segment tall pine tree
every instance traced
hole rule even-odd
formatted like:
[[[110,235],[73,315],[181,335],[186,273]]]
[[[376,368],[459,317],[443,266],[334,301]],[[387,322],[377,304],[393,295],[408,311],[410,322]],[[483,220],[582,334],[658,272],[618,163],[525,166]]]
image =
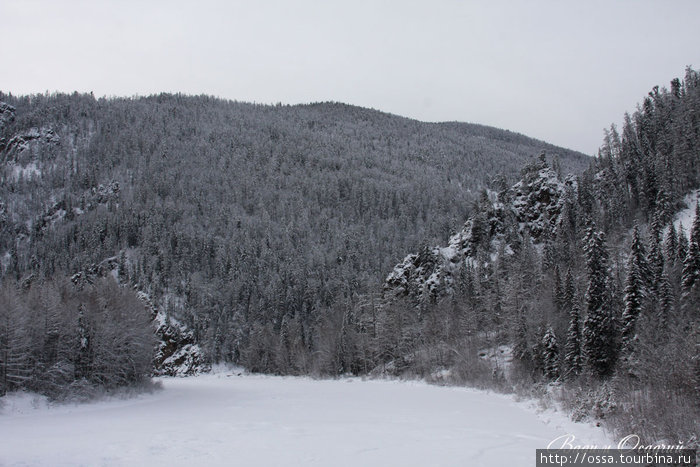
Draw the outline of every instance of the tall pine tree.
[[[681,223],[678,231],[677,250],[676,257],[678,262],[683,263],[687,255],[688,250],[689,246],[688,244],[688,240],[683,227]]]
[[[610,299],[608,289],[609,274],[608,267],[608,255],[603,232],[596,231],[595,226],[590,226],[587,231],[585,248],[588,283],[586,294],[586,302],[587,314],[583,324],[582,339],[582,347],[586,368],[594,375],[603,377],[608,376],[612,373],[617,357],[617,340],[615,324],[610,305]]]
[[[568,311],[569,313],[574,305],[576,290],[574,282],[573,275],[571,268],[570,267],[567,271],[564,281],[563,287],[564,291],[563,301],[562,305],[564,310]]]
[[[630,255],[628,261],[628,267],[626,284],[624,292],[624,300],[625,308],[622,317],[621,344],[623,353],[628,356],[632,351],[636,323],[642,309],[642,305],[646,294],[645,289],[645,282],[643,276],[643,264],[639,264],[643,261],[643,252],[644,248],[640,237],[638,227],[634,227],[633,236]]]
[[[571,309],[565,349],[565,373],[567,377],[577,376],[581,373],[582,365],[580,327],[580,311],[578,303],[574,303]]]
[[[666,258],[666,262],[671,266],[675,265],[678,246],[678,237],[677,232],[673,223],[671,223],[664,247],[665,251]]]
[[[696,206],[695,218],[691,230],[687,253],[685,257],[682,275],[682,284],[684,296],[688,297],[696,286],[700,283],[700,201]]]
[[[658,212],[654,216],[650,231],[651,236],[649,253],[647,262],[649,271],[648,286],[654,297],[656,297],[661,279],[661,275],[663,271],[664,265],[663,248],[662,244],[663,230]]]
[[[545,377],[550,380],[554,380],[558,378],[560,373],[559,364],[559,348],[555,333],[551,326],[549,326],[542,339],[543,359],[543,369]]]

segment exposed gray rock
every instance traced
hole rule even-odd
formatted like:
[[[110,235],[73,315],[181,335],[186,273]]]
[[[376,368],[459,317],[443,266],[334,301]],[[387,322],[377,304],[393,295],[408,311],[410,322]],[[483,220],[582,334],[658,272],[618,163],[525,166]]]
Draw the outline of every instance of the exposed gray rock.
[[[428,294],[433,298],[450,292],[455,274],[468,262],[472,263],[493,261],[499,254],[512,254],[510,242],[514,239],[521,241],[526,238],[535,244],[543,243],[554,230],[561,214],[567,185],[576,185],[573,179],[561,181],[556,172],[547,165],[543,155],[523,170],[522,179],[507,190],[499,194],[489,192],[482,200],[477,212],[466,221],[462,229],[450,237],[445,247],[423,248],[419,253],[406,256],[385,279],[384,288],[385,295],[406,296],[418,298]]]

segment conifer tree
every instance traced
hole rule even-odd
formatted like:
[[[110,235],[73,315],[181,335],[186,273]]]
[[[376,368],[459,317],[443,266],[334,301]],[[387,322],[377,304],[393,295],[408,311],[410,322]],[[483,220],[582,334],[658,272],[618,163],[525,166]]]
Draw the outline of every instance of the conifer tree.
[[[580,311],[578,303],[574,303],[571,309],[565,349],[565,370],[567,376],[576,376],[581,373],[582,365],[581,351],[580,330]]]
[[[696,243],[700,243],[700,198],[696,203],[695,215],[691,229],[690,237],[691,241],[695,241]]]
[[[560,373],[559,364],[559,349],[556,336],[551,326],[549,326],[542,339],[543,363],[544,376],[548,379],[553,380],[558,378]]]
[[[587,315],[583,323],[582,340],[582,347],[585,364],[591,373],[597,376],[607,376],[612,373],[617,356],[616,329],[610,306],[610,300],[608,289],[609,274],[608,269],[608,256],[603,232],[598,232],[593,225],[587,230],[585,251],[588,280],[586,295],[586,301]]]
[[[678,262],[683,263],[687,255],[688,249],[689,247],[688,240],[683,227],[681,223],[678,231],[677,250],[676,257]]]
[[[647,254],[646,248],[639,232],[639,228],[635,224],[633,231],[632,241],[630,247],[630,255],[628,262],[633,262],[637,265],[642,282],[645,286],[649,285],[652,280],[652,276],[653,276],[649,262],[650,255]]]
[[[527,326],[525,316],[525,312],[521,311],[517,319],[515,332],[514,334],[513,355],[515,359],[526,365],[530,365],[532,362],[532,355],[531,355],[527,337]]]
[[[635,333],[635,326],[640,313],[645,295],[645,286],[642,274],[642,266],[640,263],[643,259],[643,247],[637,226],[635,226],[633,234],[631,249],[631,253],[628,260],[627,277],[624,293],[624,300],[625,308],[622,317],[622,321],[621,340],[623,352],[627,353],[631,352],[632,343]]]
[[[696,206],[695,218],[692,226],[689,240],[687,253],[685,257],[682,275],[682,285],[684,293],[687,296],[692,290],[695,285],[700,283],[700,201]]]
[[[700,246],[691,239],[685,259],[682,274],[682,285],[684,296],[687,296],[692,290],[695,285],[700,282]]]
[[[655,204],[655,220],[657,220],[661,226],[666,223],[671,219],[672,215],[672,210],[670,201],[668,193],[668,188],[661,188],[657,194],[657,198]],[[668,186],[668,183],[665,182],[664,185]]]
[[[574,283],[573,274],[571,268],[569,268],[566,274],[563,286],[564,292],[564,301],[563,305],[565,310],[570,311],[574,305],[576,291]]]
[[[664,266],[664,260],[661,241],[662,237],[662,229],[658,214],[654,218],[651,228],[651,241],[647,262],[649,275],[647,284],[651,292],[653,292],[652,296],[656,296]]]
[[[673,292],[670,280],[668,275],[665,270],[662,274],[659,289],[659,301],[658,320],[659,328],[663,330],[668,328],[668,324],[669,318],[673,312],[674,302]]]
[[[562,283],[560,274],[558,266],[555,265],[554,269],[553,278],[554,282],[553,299],[556,311],[559,313],[564,309],[565,303],[565,289]]]
[[[666,257],[666,261],[670,266],[674,265],[676,261],[676,257],[678,246],[678,237],[675,226],[672,222],[670,225],[668,234],[665,241],[664,248]]]

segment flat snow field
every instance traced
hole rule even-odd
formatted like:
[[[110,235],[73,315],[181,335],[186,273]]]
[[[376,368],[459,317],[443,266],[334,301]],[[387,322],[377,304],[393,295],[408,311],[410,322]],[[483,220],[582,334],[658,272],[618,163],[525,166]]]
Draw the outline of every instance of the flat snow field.
[[[186,378],[163,378],[164,390],[127,400],[113,399],[89,404],[48,406],[26,396],[9,396],[0,410],[0,465],[5,466],[322,466],[502,466],[507,467],[535,465],[535,448],[545,448],[550,441],[565,434],[576,435],[576,444],[610,445],[609,437],[598,427],[570,422],[564,415],[550,411],[538,414],[535,410],[506,396],[470,389],[433,386],[417,382],[376,381],[355,379],[321,380],[243,375],[238,376],[229,372]]]

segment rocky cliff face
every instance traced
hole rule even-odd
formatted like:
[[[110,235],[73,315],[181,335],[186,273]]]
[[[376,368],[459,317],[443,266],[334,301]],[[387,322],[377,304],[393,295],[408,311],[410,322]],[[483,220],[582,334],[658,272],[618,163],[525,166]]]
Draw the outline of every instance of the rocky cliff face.
[[[0,138],[2,135],[2,133],[6,125],[14,120],[16,111],[15,107],[8,104],[4,102],[0,102]],[[0,151],[4,149],[4,145],[5,141],[0,140]]]
[[[159,376],[187,376],[209,371],[210,367],[206,361],[202,350],[195,341],[193,332],[178,320],[168,315],[160,309],[153,305],[149,296],[141,291],[138,296],[152,309],[153,322],[158,343],[154,358],[153,374]]]
[[[569,178],[563,182],[542,156],[522,170],[522,179],[508,189],[500,193],[489,192],[482,199],[476,211],[465,223],[461,230],[450,237],[446,246],[426,247],[417,253],[406,256],[387,277],[384,284],[385,295],[421,297],[427,294],[434,297],[449,293],[456,273],[468,262],[491,262],[500,254],[512,254],[511,243],[527,239],[537,245],[545,241],[554,230],[560,218],[566,191],[575,188],[575,179]]]
[[[138,292],[137,295],[151,313],[154,330],[157,340],[157,346],[154,357],[153,366],[153,374],[157,376],[187,376],[209,371],[209,365],[200,346],[196,344],[193,332],[178,320],[170,316],[160,308],[154,304],[150,296],[144,292]],[[72,283],[79,288],[92,283],[99,277],[113,276],[118,281],[120,276],[120,259],[116,256],[105,259],[101,262],[75,274],[71,278]]]
[[[574,188],[576,183],[574,178],[568,178],[564,181],[560,180],[558,174],[546,164],[543,159],[523,170],[523,178],[511,188],[503,201],[509,206],[520,226],[520,233],[526,232],[536,241],[540,241],[547,237],[556,226],[563,207],[563,198],[568,187]]]

